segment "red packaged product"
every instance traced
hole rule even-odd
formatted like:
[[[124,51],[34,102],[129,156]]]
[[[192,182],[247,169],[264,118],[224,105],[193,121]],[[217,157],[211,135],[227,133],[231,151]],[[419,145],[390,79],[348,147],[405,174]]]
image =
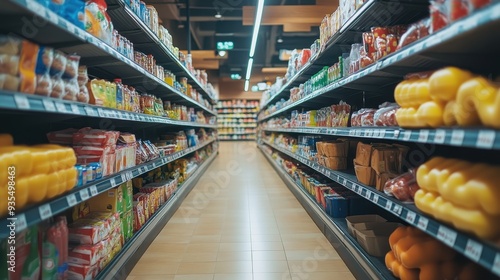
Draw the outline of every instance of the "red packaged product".
[[[406,32],[402,35],[398,45],[397,50],[401,49],[401,48],[429,35],[430,32],[431,20],[428,18],[411,25]]]
[[[143,203],[143,211],[145,219],[146,220],[148,220],[150,216],[150,201],[149,194],[145,193],[138,193],[133,196],[133,200],[136,201],[142,201]]]
[[[416,181],[415,170],[411,168],[411,170],[391,180],[387,181],[384,187],[384,191],[387,195],[391,195],[395,197],[399,200],[405,202],[409,202],[407,203],[413,202],[414,197],[416,192],[420,189]]]
[[[393,34],[389,34],[387,37],[387,44],[386,42],[387,48],[386,47],[387,54],[389,54],[394,52],[397,50],[398,44],[399,43],[398,40],[397,36]]]
[[[449,16],[448,8],[446,2],[446,0],[437,0],[435,1],[431,1],[430,11],[431,19],[431,33],[437,32],[439,30],[445,27],[449,24],[449,19],[448,14]]]
[[[91,245],[96,244],[105,238],[109,233],[109,223],[103,220],[89,219],[84,218],[74,222],[74,223],[69,226],[69,238],[70,242],[77,244]]]
[[[493,1],[489,0],[470,0],[466,2],[470,3],[469,4],[469,7],[470,11],[481,8],[491,3]]]
[[[89,155],[100,156],[111,154],[115,153],[115,147],[113,146],[107,145],[109,146],[74,146],[73,148],[77,156]]]
[[[384,27],[372,27],[371,30],[373,34],[375,41],[377,38],[381,38],[385,39],[389,33],[389,32],[388,28]]]
[[[94,276],[97,275],[99,268],[97,265],[90,266],[74,264],[70,263],[69,265],[68,276],[68,280],[90,280],[94,279]]]
[[[53,144],[57,144],[71,146],[73,143],[73,134],[77,132],[79,130],[71,128],[70,128],[64,130],[56,131],[47,133],[47,137],[49,142]]]
[[[396,112],[399,107],[396,103],[385,103],[380,106],[380,108],[375,112],[374,117],[374,124],[377,126],[398,126],[395,114],[396,114]]]
[[[470,7],[468,1],[462,0],[448,0],[447,2],[449,6],[448,8],[450,21],[454,21],[466,16],[471,12]]]
[[[370,54],[371,53],[375,52],[375,41],[373,33],[369,32],[365,32],[364,34],[363,32],[363,45],[365,49],[366,53]]]
[[[79,245],[69,249],[69,257],[68,261],[73,264],[91,266],[98,263],[98,262],[101,257],[101,250],[103,249],[101,241],[94,245]]]
[[[142,226],[145,222],[146,218],[145,219],[144,206],[144,202],[142,201],[134,201],[133,209],[134,219],[134,232],[138,231]]]
[[[95,146],[99,146],[116,145],[117,140],[119,136],[119,132],[115,131],[110,131],[88,128],[82,128],[77,132],[73,134],[73,144],[76,145],[86,146],[88,145]]]

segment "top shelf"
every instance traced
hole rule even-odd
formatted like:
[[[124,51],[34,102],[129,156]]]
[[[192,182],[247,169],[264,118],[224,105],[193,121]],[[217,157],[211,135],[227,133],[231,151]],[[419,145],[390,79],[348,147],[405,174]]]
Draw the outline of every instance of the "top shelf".
[[[124,36],[129,40],[134,43],[134,46],[146,53],[151,54],[155,57],[157,64],[162,66],[171,71],[176,75],[186,77],[191,85],[213,104],[215,104],[214,98],[210,96],[205,86],[202,85],[199,81],[161,41],[155,33],[127,6],[123,0],[107,0],[108,6],[108,12],[112,20],[114,28],[118,30],[120,34]]]

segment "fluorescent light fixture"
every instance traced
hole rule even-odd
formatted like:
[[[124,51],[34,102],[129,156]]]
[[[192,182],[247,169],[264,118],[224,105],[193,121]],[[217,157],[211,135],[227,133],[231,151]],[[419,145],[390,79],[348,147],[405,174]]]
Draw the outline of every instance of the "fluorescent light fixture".
[[[251,75],[253,63],[253,58],[249,58],[247,69],[246,75],[245,79],[248,80],[249,80]]]
[[[223,57],[228,53],[226,51],[222,50],[220,51],[218,51],[218,55],[221,57]]]
[[[251,45],[250,52],[249,56],[252,57],[254,56],[257,40],[258,35],[261,23],[263,11],[264,4],[264,0],[259,0],[257,8],[256,17],[254,24],[254,28]]]
[[[245,80],[245,86],[244,90],[247,92],[249,88],[249,80]]]
[[[215,18],[219,19],[222,18],[222,14],[221,16],[220,12],[217,12],[215,16]]]

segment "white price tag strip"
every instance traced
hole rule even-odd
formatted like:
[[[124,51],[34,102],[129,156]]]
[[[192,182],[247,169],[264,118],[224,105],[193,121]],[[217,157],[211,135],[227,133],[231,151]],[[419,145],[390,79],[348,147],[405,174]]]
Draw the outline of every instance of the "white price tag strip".
[[[39,206],[39,213],[42,220],[45,220],[51,217],[52,217],[52,213],[51,209],[50,204],[47,204]]]
[[[467,242],[465,250],[465,255],[477,262],[480,258],[482,253],[483,247],[481,244],[475,241],[469,239]]]
[[[446,135],[446,132],[444,130],[438,129],[435,133],[434,143],[439,144],[444,144]]]
[[[46,111],[51,112],[56,112],[56,108],[53,102],[53,101],[45,99],[43,99],[42,102]]]
[[[121,175],[121,180],[122,182],[126,182],[127,180],[126,175],[127,174],[123,173]]]
[[[388,200],[386,200],[385,209],[387,210],[391,210],[393,204],[392,201]]]
[[[97,112],[92,108],[90,107],[86,107],[84,108],[87,115],[90,116],[97,116]]]
[[[94,185],[90,187],[90,191],[92,196],[96,196],[98,195],[98,191],[96,186]]]
[[[380,196],[379,195],[374,193],[373,202],[376,204],[378,204],[378,201]]]
[[[70,207],[71,207],[77,204],[77,199],[75,195],[76,194],[68,194],[70,195],[66,196],[67,202]]]
[[[30,105],[27,96],[23,95],[15,95],[14,98],[17,108],[22,109],[30,109]]]
[[[398,138],[400,133],[400,131],[398,130],[394,130],[394,138]]]
[[[454,246],[457,236],[457,232],[448,228],[444,226],[439,226],[438,231],[438,239],[440,240],[451,247]]]
[[[117,185],[114,177],[110,179],[110,183],[112,187],[113,187]]]
[[[98,116],[101,117],[105,117],[105,111],[103,109],[99,108],[97,108]]]
[[[407,141],[410,140],[411,136],[411,133],[413,132],[409,131],[404,131],[403,134],[403,140]]]
[[[422,216],[420,216],[418,220],[417,227],[424,231],[428,230],[427,229],[428,223],[429,220],[426,218]]]
[[[19,232],[27,228],[27,223],[26,218],[24,213],[22,214],[16,215],[17,220],[16,221],[16,232]]]
[[[407,214],[406,219],[409,223],[413,224],[415,223],[416,215],[413,211],[408,211]]]
[[[452,133],[451,144],[454,145],[462,145],[465,133],[463,130],[454,130]]]
[[[427,130],[421,130],[419,133],[418,141],[421,142],[427,142],[429,135],[429,131]]]
[[[71,106],[71,109],[74,114],[80,114],[80,112],[78,106],[74,104],[69,105]]]
[[[55,105],[56,107],[58,112],[66,113],[67,112],[66,107],[64,103],[56,102],[55,101]]]
[[[89,198],[89,194],[87,189],[84,189],[79,192],[79,193],[82,200],[83,201],[88,200]]]
[[[399,216],[401,215],[402,211],[402,206],[397,204],[395,204],[393,209],[392,211]]]
[[[481,148],[485,148],[490,149],[493,147],[495,139],[495,132],[490,130],[481,130],[479,133],[477,138],[476,147]]]

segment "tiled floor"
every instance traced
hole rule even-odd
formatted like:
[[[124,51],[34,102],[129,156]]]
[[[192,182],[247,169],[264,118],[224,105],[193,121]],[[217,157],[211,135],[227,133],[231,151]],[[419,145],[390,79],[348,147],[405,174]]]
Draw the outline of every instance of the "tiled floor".
[[[269,164],[253,142],[221,142],[220,154],[203,176],[176,213],[148,249],[129,276],[128,280],[253,280],[290,280],[355,279],[338,255],[296,199]]]

